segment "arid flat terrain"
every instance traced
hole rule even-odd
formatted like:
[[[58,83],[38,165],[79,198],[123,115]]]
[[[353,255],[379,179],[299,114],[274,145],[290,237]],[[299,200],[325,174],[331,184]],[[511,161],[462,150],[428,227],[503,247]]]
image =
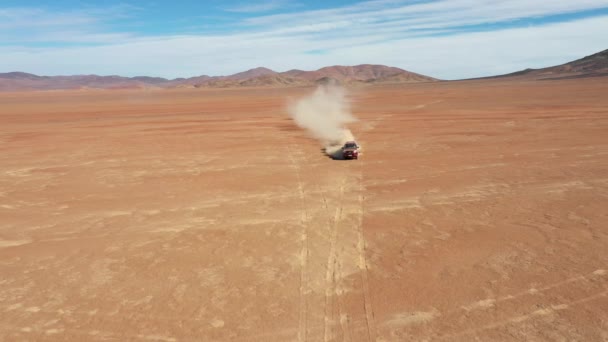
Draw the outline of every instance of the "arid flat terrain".
[[[493,80],[362,87],[351,90],[353,114],[360,119],[349,127],[364,149],[359,161],[335,161],[322,154],[321,145],[292,123],[286,111],[288,99],[308,95],[314,88],[217,90],[213,89],[62,91],[0,94],[0,341],[608,341],[608,83],[604,77],[555,81],[521,81]]]

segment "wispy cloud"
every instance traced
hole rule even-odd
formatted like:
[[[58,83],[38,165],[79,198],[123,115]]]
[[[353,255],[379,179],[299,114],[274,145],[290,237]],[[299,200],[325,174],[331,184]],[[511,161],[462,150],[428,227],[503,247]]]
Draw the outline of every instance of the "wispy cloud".
[[[365,30],[373,33],[377,29],[384,29],[391,28],[395,31],[400,32],[442,29],[448,29],[468,25],[474,25],[507,22],[520,19],[544,17],[555,15],[600,9],[608,7],[608,0],[590,0],[570,1],[558,0],[549,2],[545,1],[511,0],[496,1],[492,0],[467,0],[411,1],[396,0],[392,1],[369,1],[350,6],[332,9],[309,11],[253,17],[244,22],[254,28],[267,30],[272,29],[279,29],[289,26],[293,32],[300,27],[305,28],[315,26],[331,25],[336,22],[347,23],[343,27],[360,31]]]
[[[28,28],[28,29],[41,28],[66,27],[95,23],[98,19],[88,13],[82,11],[62,13],[49,12],[38,8],[10,8],[0,10],[0,30],[10,30]]]
[[[296,4],[288,0],[268,0],[264,1],[259,1],[255,3],[244,3],[224,8],[224,10],[229,12],[246,13],[256,13],[267,12],[276,10],[288,7],[292,7],[296,5]]]
[[[231,26],[229,31],[183,35],[146,35],[103,30],[109,16],[100,16],[91,10],[55,15],[46,11],[36,14],[41,19],[49,19],[43,31],[31,26],[26,29],[37,33],[10,35],[0,25],[0,40],[6,43],[0,50],[0,64],[5,71],[22,70],[44,74],[96,73],[133,75],[144,74],[168,77],[227,74],[258,66],[266,66],[277,70],[312,69],[335,64],[349,65],[367,63],[391,65],[445,79],[483,76],[560,63],[607,48],[608,16],[608,0],[592,0],[537,2],[518,0],[491,1],[487,0],[443,0],[433,1],[380,0],[321,10],[307,10],[271,15],[252,14]],[[42,42],[46,41],[70,43],[65,46],[36,47],[25,42]],[[113,18],[130,14],[129,10],[114,10]],[[553,21],[546,19],[578,12],[576,17],[567,16]],[[23,17],[29,14],[13,12],[12,16]],[[77,42],[97,43],[78,47]]]
[[[139,7],[123,4],[105,7],[93,7],[60,11],[55,11],[43,8],[20,7],[16,8],[0,8],[0,44],[43,42],[49,43],[56,42],[72,43],[76,42],[85,43],[109,43],[122,40],[132,36],[132,34],[108,32],[108,28],[113,21],[129,18]]]

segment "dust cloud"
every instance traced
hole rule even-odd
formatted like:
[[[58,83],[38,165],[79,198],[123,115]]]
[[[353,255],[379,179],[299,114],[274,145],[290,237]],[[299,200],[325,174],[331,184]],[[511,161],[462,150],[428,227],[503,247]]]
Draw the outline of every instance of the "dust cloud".
[[[308,131],[311,135],[321,143],[326,154],[335,159],[341,158],[341,148],[346,141],[356,140],[351,131],[347,128],[347,124],[358,121],[351,113],[348,95],[345,89],[335,84],[320,85],[313,93],[298,100],[289,103],[288,110],[290,116],[298,126]]]

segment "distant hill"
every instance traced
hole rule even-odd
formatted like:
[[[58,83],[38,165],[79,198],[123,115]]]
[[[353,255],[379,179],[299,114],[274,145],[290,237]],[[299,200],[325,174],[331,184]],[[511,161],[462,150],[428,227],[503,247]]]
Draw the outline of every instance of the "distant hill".
[[[267,86],[298,86],[307,85],[307,82],[304,82],[300,79],[282,75],[280,74],[274,74],[270,75],[264,75],[247,79],[239,83],[240,86],[248,87]]]
[[[259,87],[280,87],[309,86],[326,83],[328,79],[345,85],[379,83],[404,83],[437,81],[434,78],[410,72],[402,69],[380,65],[372,65],[367,64],[354,66],[330,66],[314,71],[292,70],[285,72],[276,72],[267,68],[261,67],[226,76],[210,76],[204,75],[188,78],[180,78],[169,80],[164,78],[144,76],[131,77],[87,75],[63,76],[42,76],[21,72],[0,73],[0,91],[46,90],[63,89],[81,89],[96,88],[100,89],[127,88],[181,88],[185,87],[208,88]]]
[[[430,77],[410,72],[401,72],[403,73],[398,73],[381,77],[371,78],[366,80],[367,83],[413,83],[433,81],[439,81],[436,79],[430,78]]]
[[[592,55],[570,62],[560,65],[538,69],[527,69],[520,71],[503,75],[488,77],[486,78],[505,78],[512,77],[541,80],[550,80],[595,77],[608,76],[608,49]]]
[[[266,68],[258,68],[249,70],[245,72],[223,77],[217,77],[206,80],[196,85],[199,87],[245,87],[268,86],[303,86],[327,83],[328,80],[343,84],[394,82],[422,82],[437,81],[434,78],[410,72],[402,69],[380,65],[367,65],[347,66],[335,66],[325,67],[315,71],[291,70],[279,73]]]
[[[7,73],[0,73],[0,91],[46,90],[100,88],[107,89],[118,88],[122,89],[127,88],[141,88],[152,85],[163,84],[168,81],[162,78],[144,77],[143,76],[131,78],[116,76],[83,75],[69,76],[39,76],[22,72],[11,72]]]
[[[380,65],[375,65],[363,64],[365,65],[349,66],[335,66],[325,67],[315,71],[306,72],[304,71],[288,71],[287,73],[295,74],[294,76],[314,81],[318,80],[324,77],[329,77],[344,82],[369,81],[374,80],[378,80],[399,75],[418,75],[395,67],[391,67]],[[436,79],[426,76],[419,75],[419,81],[435,81]]]
[[[85,75],[63,76],[40,76],[23,72],[14,72],[0,73],[0,91],[48,90],[63,89],[80,89],[171,88],[223,88],[246,87],[279,87],[312,86],[319,84],[337,83],[345,85],[432,82],[438,79],[389,66],[364,64],[353,66],[330,66],[312,71],[294,69],[284,72],[277,72],[267,68],[260,67],[226,76],[212,76],[204,75],[187,78],[166,79],[159,77],[140,76],[134,77]],[[479,78],[484,79],[514,78],[536,80],[550,80],[608,76],[608,49],[595,54],[561,65],[538,69],[527,69],[509,74]]]
[[[131,79],[131,80],[140,81],[145,83],[154,84],[159,84],[163,83],[168,82],[168,79],[163,78],[159,77],[139,76],[137,76],[132,78]]]
[[[236,80],[245,80],[257,77],[271,75],[275,75],[278,73],[274,71],[267,68],[262,67],[258,67],[258,68],[251,69],[243,72],[238,73],[228,76],[224,77],[227,79]]]
[[[437,81],[437,79],[407,71],[399,68],[380,65],[375,65],[366,64],[354,66],[335,66],[325,67],[315,71],[291,70],[280,74],[298,78],[319,83],[326,83],[328,79],[334,80],[340,83],[350,84],[355,83],[380,83],[392,80],[399,82],[422,82]]]
[[[6,79],[17,80],[36,80],[43,79],[44,77],[31,74],[23,72],[10,72],[6,73],[0,73],[0,78]]]

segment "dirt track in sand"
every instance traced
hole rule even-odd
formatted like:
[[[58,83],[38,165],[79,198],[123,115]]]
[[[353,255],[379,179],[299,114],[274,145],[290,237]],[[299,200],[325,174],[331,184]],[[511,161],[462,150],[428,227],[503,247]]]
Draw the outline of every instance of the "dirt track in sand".
[[[359,161],[335,161],[324,156],[319,145],[291,123],[285,112],[286,97],[307,94],[311,89],[286,89],[63,92],[0,94],[0,341],[152,340],[157,341],[249,341],[566,340],[599,341],[608,339],[608,102],[608,82],[599,79],[546,82],[517,82],[487,81],[385,86],[354,90],[354,114],[361,120],[350,127],[366,151]]]

